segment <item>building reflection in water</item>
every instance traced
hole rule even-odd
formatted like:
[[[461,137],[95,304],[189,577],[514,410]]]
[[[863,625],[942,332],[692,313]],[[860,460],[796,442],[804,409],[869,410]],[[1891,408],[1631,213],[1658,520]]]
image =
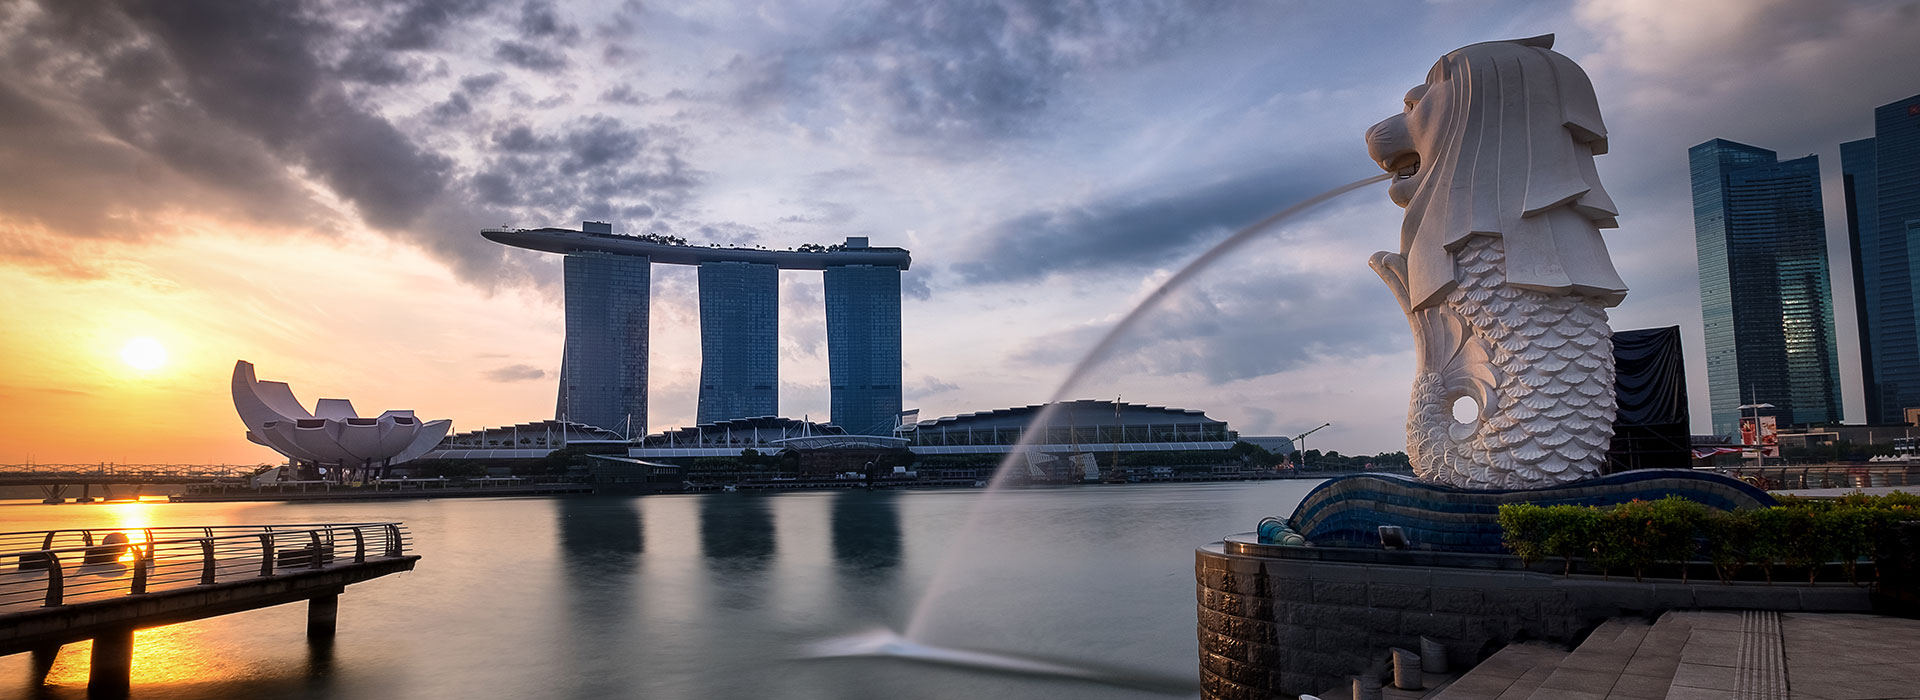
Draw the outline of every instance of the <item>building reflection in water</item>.
[[[566,649],[559,661],[568,667],[556,671],[573,680],[561,685],[570,697],[583,698],[617,697],[629,691],[632,660],[608,651],[630,647],[629,626],[634,618],[637,575],[644,542],[639,498],[565,497],[553,499],[557,520],[566,611],[569,626],[563,638]]]
[[[898,576],[903,554],[901,519],[898,508],[899,493],[887,491],[854,490],[833,494],[830,508],[829,525],[838,602],[842,619],[864,621],[891,626],[904,623],[898,617],[910,601],[903,601]]]
[[[831,510],[831,532],[833,553],[837,565],[846,573],[852,575],[884,575],[891,572],[900,562],[902,546],[901,524],[896,501],[897,494],[886,491],[852,490],[835,494]]]
[[[709,494],[700,499],[700,536],[703,553],[710,566],[717,569],[746,570],[763,570],[775,552],[775,525],[769,502],[770,496],[759,494]]]

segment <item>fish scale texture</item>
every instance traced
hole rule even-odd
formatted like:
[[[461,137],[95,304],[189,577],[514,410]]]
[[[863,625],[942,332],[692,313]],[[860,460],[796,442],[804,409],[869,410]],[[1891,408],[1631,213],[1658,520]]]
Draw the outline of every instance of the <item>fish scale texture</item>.
[[[1516,489],[1548,486],[1598,474],[1605,462],[1617,409],[1611,333],[1602,301],[1581,294],[1547,293],[1506,284],[1502,239],[1492,236],[1472,236],[1455,256],[1460,283],[1434,313],[1457,317],[1463,332],[1461,357],[1472,358],[1440,368],[1421,367],[1409,413],[1409,457],[1419,477],[1464,488]],[[1452,401],[1462,384],[1476,378],[1492,390],[1476,421],[1462,424],[1453,418]]]

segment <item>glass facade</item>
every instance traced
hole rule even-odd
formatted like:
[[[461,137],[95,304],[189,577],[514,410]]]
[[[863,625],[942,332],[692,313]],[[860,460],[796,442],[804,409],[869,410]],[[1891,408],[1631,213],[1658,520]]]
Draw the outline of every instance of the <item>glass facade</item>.
[[[706,424],[735,419],[778,415],[778,295],[779,269],[776,265],[741,262],[703,262],[698,268],[702,363],[696,422]]]
[[[561,381],[560,420],[583,423],[629,436],[645,435],[647,426],[647,382],[649,339],[650,260],[644,257],[593,252],[568,253],[564,259],[565,333]]]
[[[1842,180],[1845,185],[1850,246],[1855,272],[1855,296],[1860,329],[1866,417],[1869,424],[1897,424],[1906,422],[1905,409],[1920,407],[1920,311],[1913,298],[1920,281],[1920,165],[1920,94],[1875,109],[1875,137],[1842,144]]]
[[[830,405],[832,422],[852,434],[890,435],[902,406],[900,268],[890,266],[850,265],[829,267],[823,270],[831,394]]]
[[[1812,156],[1781,162],[1772,151],[1716,138],[1689,149],[1689,153],[1713,426],[1716,434],[1736,434],[1741,404],[1770,403],[1775,408],[1758,411],[1793,426],[1841,421],[1842,409],[1829,273],[1817,157]]]

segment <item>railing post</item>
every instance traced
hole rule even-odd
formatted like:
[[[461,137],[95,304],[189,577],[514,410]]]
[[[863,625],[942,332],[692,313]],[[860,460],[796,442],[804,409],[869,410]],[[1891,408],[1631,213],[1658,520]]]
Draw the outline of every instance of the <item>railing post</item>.
[[[402,546],[400,540],[399,528],[397,523],[389,523],[385,525],[388,540],[385,557],[399,557],[402,553]]]
[[[364,563],[366,548],[361,526],[354,526],[353,531],[355,542],[355,563]]]
[[[58,554],[52,551],[45,551],[49,579],[45,602],[48,607],[63,605],[63,591],[64,585],[62,567]]]
[[[201,585],[209,585],[215,583],[216,574],[214,545],[211,538],[200,538],[202,549],[203,563],[201,581]]]
[[[272,532],[266,532],[259,535],[262,551],[262,564],[260,576],[272,576],[274,566],[273,555]]]
[[[309,530],[310,542],[310,556],[309,569],[319,569],[322,565],[322,549],[318,531],[314,530]]]
[[[132,564],[133,568],[130,587],[130,594],[146,594],[148,574],[148,563],[151,556],[151,552],[137,545],[128,549],[134,558]],[[149,549],[151,546],[151,540],[149,540]]]

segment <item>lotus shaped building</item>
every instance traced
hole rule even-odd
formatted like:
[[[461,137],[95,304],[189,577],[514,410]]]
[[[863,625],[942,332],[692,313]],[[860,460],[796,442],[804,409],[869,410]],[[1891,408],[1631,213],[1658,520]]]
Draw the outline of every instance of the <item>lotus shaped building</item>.
[[[449,432],[450,420],[419,421],[410,410],[389,410],[376,417],[359,417],[348,399],[319,399],[311,413],[302,407],[285,382],[257,381],[252,363],[237,361],[232,378],[232,396],[238,413],[246,427],[247,440],[271,448],[300,465],[313,467],[331,475],[359,474],[362,478],[420,456],[435,447]]]

